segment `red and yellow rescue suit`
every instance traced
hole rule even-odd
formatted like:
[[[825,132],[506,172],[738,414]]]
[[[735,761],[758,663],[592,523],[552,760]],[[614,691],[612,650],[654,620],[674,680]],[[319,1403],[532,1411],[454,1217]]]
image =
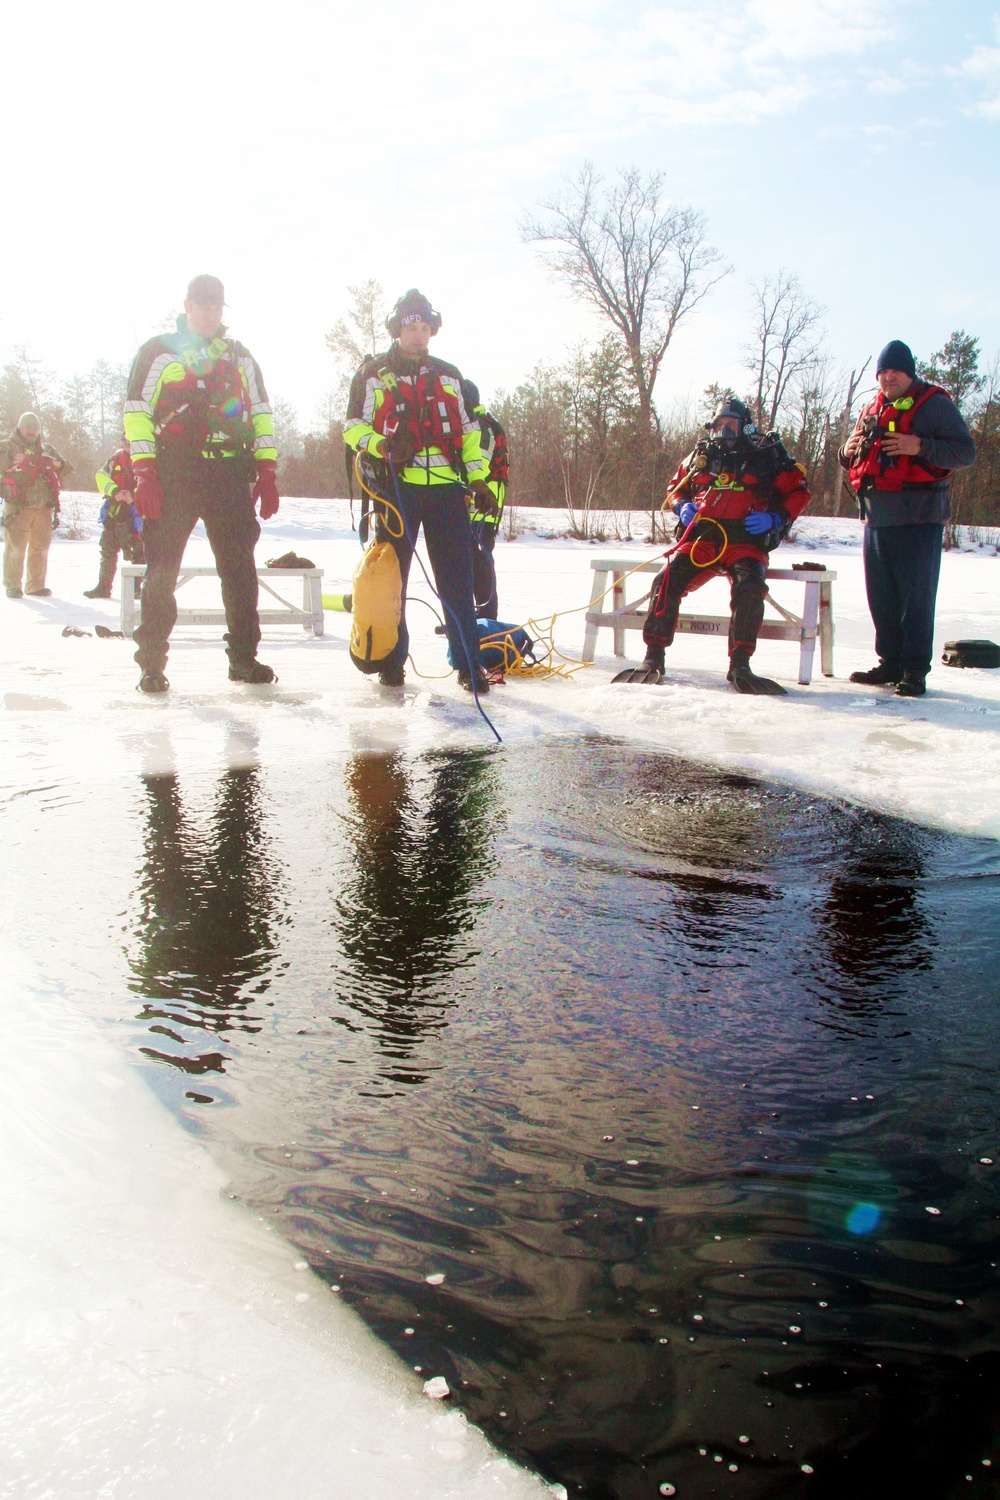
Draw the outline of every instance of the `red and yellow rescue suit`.
[[[695,503],[698,513],[685,532],[685,538],[654,583],[642,637],[654,654],[673,642],[682,597],[722,572],[729,574],[731,585],[730,657],[746,665],[754,651],[763,618],[768,557],[809,502],[804,469],[789,456],[777,436],[741,436],[734,447],[727,449],[710,440],[703,441],[681,462],[667,493],[676,513],[688,501]],[[781,524],[762,534],[748,535],[744,523],[751,512],[771,513]]]

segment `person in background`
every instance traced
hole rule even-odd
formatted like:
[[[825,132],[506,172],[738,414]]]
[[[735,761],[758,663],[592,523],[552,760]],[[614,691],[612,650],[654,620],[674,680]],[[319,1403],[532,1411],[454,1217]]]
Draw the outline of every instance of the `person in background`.
[[[475,605],[477,618],[498,620],[499,608],[494,552],[502,517],[509,474],[509,453],[506,433],[502,425],[483,405],[478,388],[469,380],[463,386],[467,409],[478,419],[481,431],[481,452],[487,468],[485,483],[492,497],[492,506],[475,501],[470,516],[472,532]]]
[[[123,437],[122,444],[95,475],[97,485],[104,498],[99,517],[102,524],[100,543],[100,566],[98,583],[94,588],[84,591],[84,596],[93,599],[109,599],[117,568],[118,555],[121,551],[129,563],[140,564],[145,560],[142,539],[142,520],[134,506],[134,479],[128,446]]]
[[[219,573],[226,616],[230,680],[261,685],[275,681],[274,669],[256,660],[259,642],[258,587],[254,549],[261,532],[254,510],[259,500],[261,518],[271,518],[279,509],[273,417],[259,366],[244,345],[229,337],[223,324],[224,286],[216,276],[200,275],[191,280],[176,332],[152,337],[138,351],[130,373],[123,421],[135,478],[135,506],[142,519],[146,566],[141,623],[135,634],[142,693],[164,693],[170,686],[163,672],[177,609],[174,592],[187,541],[198,520],[202,519]]]
[[[469,663],[457,671],[460,683],[469,691],[488,692],[488,677],[479,665],[479,644],[474,603],[470,525],[466,497],[469,491],[487,508],[494,500],[486,484],[478,421],[469,414],[462,393],[462,376],[455,366],[428,354],[429,342],[441,326],[441,316],[416,288],[401,296],[385,323],[393,341],[389,350],[366,361],[353,378],[344,426],[345,444],[384,466],[384,493],[401,512],[403,533],[379,520],[379,539],[390,541],[397,556],[402,584],[402,610],[396,647],[379,669],[379,680],[384,686],[402,687],[408,648],[405,608],[407,578],[419,529],[422,524],[436,587],[444,608],[445,624],[453,661]]]
[[[879,354],[877,362],[878,395],[863,409],[852,433],[839,453],[840,464],[847,470],[864,521],[863,554],[868,604],[875,628],[875,649],[880,661],[872,669],[851,673],[851,682],[894,688],[898,697],[924,696],[933,653],[934,618],[945,523],[950,519],[950,481],[953,470],[973,464],[977,452],[967,426],[950,396],[940,387],[918,379],[912,350],[901,340],[891,340]]]
[[[0,446],[0,494],[3,498],[4,558],[4,584],[7,597],[17,599],[24,596],[49,597],[52,591],[46,585],[47,560],[53,531],[58,523],[61,478],[71,471],[71,466],[49,445],[42,440],[41,421],[34,412],[26,412],[20,417],[16,429]],[[27,574],[24,578],[27,555]]]

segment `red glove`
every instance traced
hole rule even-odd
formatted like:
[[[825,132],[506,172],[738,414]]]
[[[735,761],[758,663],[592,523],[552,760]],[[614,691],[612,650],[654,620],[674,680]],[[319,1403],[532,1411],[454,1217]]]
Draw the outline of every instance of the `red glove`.
[[[155,460],[149,459],[144,461],[137,461],[134,465],[135,484],[134,501],[136,510],[143,520],[155,521],[161,519],[163,496]]]
[[[257,481],[253,488],[252,497],[254,503],[260,502],[260,516],[264,521],[274,516],[279,508],[279,497],[276,478],[276,460],[257,460]]]

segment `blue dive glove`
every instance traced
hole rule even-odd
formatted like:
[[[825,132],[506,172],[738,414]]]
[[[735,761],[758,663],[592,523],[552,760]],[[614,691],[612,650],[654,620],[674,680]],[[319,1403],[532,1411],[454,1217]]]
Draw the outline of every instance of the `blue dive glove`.
[[[680,521],[684,527],[688,526],[697,514],[697,505],[692,501],[689,500],[682,503],[677,512]]]
[[[751,512],[745,519],[745,529],[748,534],[754,536],[761,535],[773,530],[780,530],[785,523],[781,517],[771,512]]]

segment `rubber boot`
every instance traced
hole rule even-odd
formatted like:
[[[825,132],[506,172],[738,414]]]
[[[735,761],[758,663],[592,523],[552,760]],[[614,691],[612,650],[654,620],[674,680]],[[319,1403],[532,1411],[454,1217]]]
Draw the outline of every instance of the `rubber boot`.
[[[918,672],[905,671],[895,689],[896,696],[913,698],[923,696],[926,691],[926,684],[924,675]]]
[[[902,681],[903,675],[903,670],[900,666],[881,661],[877,667],[864,671],[851,672],[849,680],[857,684],[881,686],[894,686]]]
[[[266,685],[277,681],[276,674],[271,667],[254,659],[248,660],[231,660],[228,673],[230,681],[246,683],[252,685]]]

